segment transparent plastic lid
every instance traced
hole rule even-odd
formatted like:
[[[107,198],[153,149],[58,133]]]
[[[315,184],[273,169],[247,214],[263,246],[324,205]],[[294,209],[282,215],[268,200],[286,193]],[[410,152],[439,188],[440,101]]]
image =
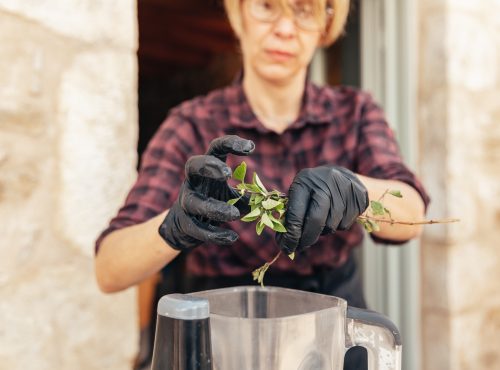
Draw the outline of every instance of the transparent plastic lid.
[[[204,319],[208,318],[210,313],[209,302],[207,299],[203,298],[180,294],[171,294],[161,298],[157,307],[157,313],[160,315],[183,320],[187,320]]]

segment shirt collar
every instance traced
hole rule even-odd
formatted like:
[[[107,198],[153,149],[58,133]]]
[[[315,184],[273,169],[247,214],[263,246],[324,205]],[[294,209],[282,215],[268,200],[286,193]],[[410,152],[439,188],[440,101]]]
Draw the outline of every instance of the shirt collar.
[[[334,94],[333,90],[315,85],[308,78],[306,82],[301,110],[298,119],[289,126],[286,130],[291,130],[300,128],[306,125],[328,124],[334,117]],[[225,99],[229,113],[229,121],[234,126],[250,129],[255,129],[263,133],[272,132],[262,125],[252,110],[242,86],[242,73],[225,90]]]

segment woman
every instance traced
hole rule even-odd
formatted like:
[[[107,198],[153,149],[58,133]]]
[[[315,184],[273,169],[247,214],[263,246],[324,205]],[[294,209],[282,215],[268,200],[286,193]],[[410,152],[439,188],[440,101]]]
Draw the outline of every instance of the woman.
[[[123,207],[96,243],[96,275],[100,288],[106,292],[114,292],[130,287],[162,269],[180,254],[185,258],[185,271],[182,276],[171,273],[168,277],[180,292],[251,283],[251,271],[272,259],[280,248],[288,253],[298,251],[294,261],[284,258],[278,259],[266,275],[266,283],[345,297],[352,306],[365,307],[357,267],[350,251],[362,242],[363,232],[354,221],[367,208],[369,199],[379,199],[387,189],[399,189],[405,198],[386,197],[384,206],[391,211],[393,220],[422,220],[428,199],[420,183],[402,162],[394,137],[381,111],[368,94],[349,88],[317,87],[307,80],[307,71],[316,48],[332,44],[341,34],[348,12],[349,0],[225,0],[225,6],[232,26],[240,42],[243,60],[243,77],[232,85],[185,103],[173,110],[151,141],[143,157],[139,176]],[[254,225],[237,221],[247,209],[244,199],[233,206],[226,203],[235,194],[227,182],[233,169],[242,161],[244,155],[249,173],[256,172],[268,189],[288,190],[289,201],[285,221],[286,232],[276,236],[268,229],[257,237]],[[372,233],[374,240],[388,243],[400,243],[419,235],[421,227],[381,224],[380,230]]]

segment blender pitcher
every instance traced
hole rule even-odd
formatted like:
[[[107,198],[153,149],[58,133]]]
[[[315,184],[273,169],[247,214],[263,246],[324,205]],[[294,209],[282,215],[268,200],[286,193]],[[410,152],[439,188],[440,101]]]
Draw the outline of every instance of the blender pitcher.
[[[342,370],[345,352],[353,346],[363,346],[368,350],[368,370],[401,370],[401,339],[397,327],[384,316],[376,312],[346,306],[347,302],[341,298],[285,288],[271,287],[244,286],[206,291],[188,294],[172,294],[162,297],[158,304],[156,333],[153,353],[152,370]]]

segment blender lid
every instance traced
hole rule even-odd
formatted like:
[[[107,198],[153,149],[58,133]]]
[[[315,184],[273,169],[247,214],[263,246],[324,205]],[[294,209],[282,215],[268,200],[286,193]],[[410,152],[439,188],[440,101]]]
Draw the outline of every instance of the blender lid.
[[[204,319],[208,318],[210,313],[209,302],[207,299],[188,295],[178,294],[171,294],[162,297],[158,303],[157,310],[158,315],[160,315],[183,320],[189,320]]]

